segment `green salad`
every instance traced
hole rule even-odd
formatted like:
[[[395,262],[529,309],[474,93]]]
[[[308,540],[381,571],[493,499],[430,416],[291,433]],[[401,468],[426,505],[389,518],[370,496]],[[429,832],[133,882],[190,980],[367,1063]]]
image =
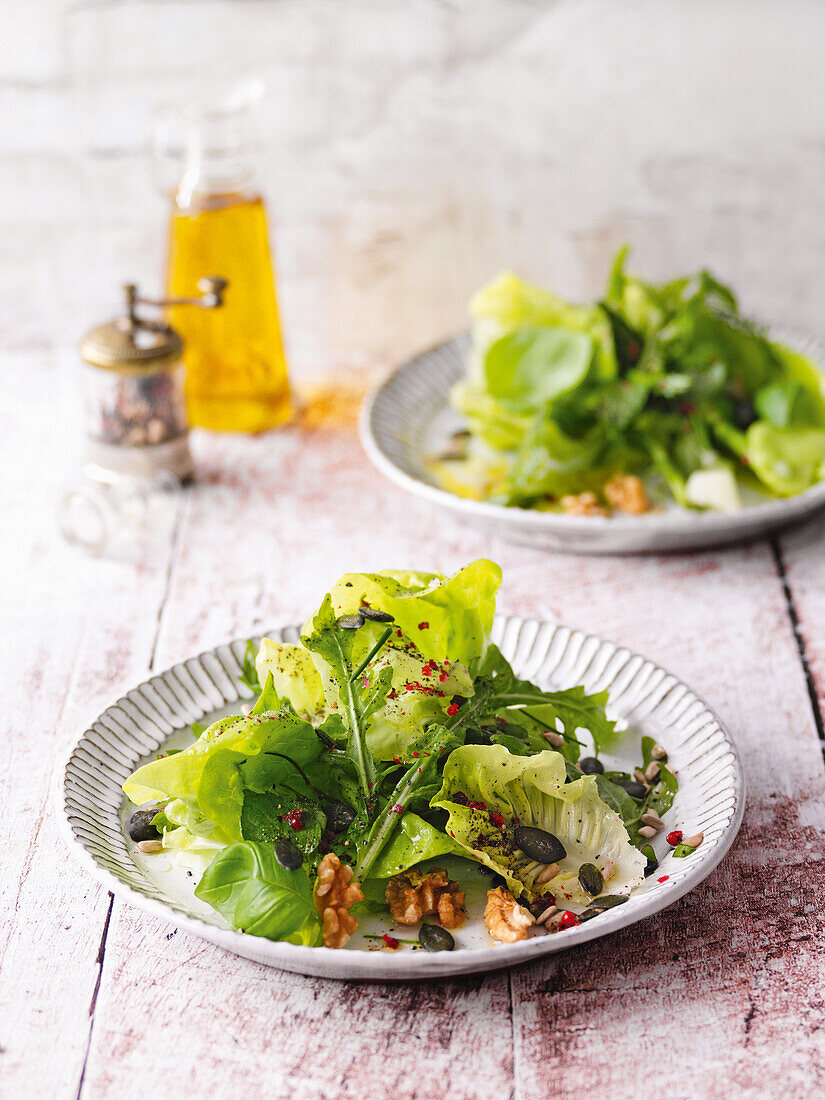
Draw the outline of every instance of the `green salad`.
[[[741,316],[733,292],[706,272],[660,284],[647,283],[626,271],[627,248],[616,256],[603,298],[592,305],[574,305],[511,274],[503,274],[476,293],[470,304],[474,327],[466,377],[454,386],[450,399],[468,423],[435,463],[442,484],[456,493],[513,506],[586,514],[641,513],[673,501],[685,508],[729,511],[742,507],[742,489],[773,499],[799,494],[825,477],[825,383],[820,369],[803,355],[769,339],[759,327]]]
[[[622,903],[658,864],[649,842],[660,830],[678,787],[664,748],[643,737],[635,774],[607,769],[599,757],[616,739],[615,723],[606,716],[607,693],[589,694],[581,686],[550,692],[518,677],[490,638],[501,571],[490,561],[478,559],[450,577],[413,571],[341,576],[306,623],[298,645],[264,639],[258,648],[249,644],[242,678],[257,696],[250,712],[221,718],[206,729],[193,728],[194,743],[144,764],[124,782],[124,792],[139,808],[126,817],[126,831],[144,853],[172,853],[200,869],[195,893],[237,930],[295,944],[343,947],[365,913],[387,915],[390,926],[419,925],[416,941],[374,936],[382,949],[410,942],[432,950],[451,949],[464,920],[483,917],[492,938],[507,942],[574,926]],[[467,912],[463,877],[487,875],[487,904],[483,912]],[[681,845],[687,855],[702,839],[694,836]]]

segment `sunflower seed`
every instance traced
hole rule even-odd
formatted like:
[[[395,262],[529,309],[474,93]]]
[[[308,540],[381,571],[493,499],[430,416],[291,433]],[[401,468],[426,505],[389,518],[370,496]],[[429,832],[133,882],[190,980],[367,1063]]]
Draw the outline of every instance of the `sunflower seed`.
[[[536,885],[542,885],[548,882],[559,873],[560,868],[558,863],[551,863],[546,866],[539,874],[534,881]]]
[[[651,827],[656,832],[664,830],[666,826],[656,814],[652,812],[647,812],[641,816],[641,821],[644,826]]]
[[[161,840],[156,839],[140,841],[137,845],[137,848],[142,852],[146,854],[155,854],[161,852],[163,847]]]
[[[656,779],[660,771],[660,765],[657,761],[652,760],[645,769],[644,774],[645,779],[650,782]]]
[[[701,832],[690,837],[683,839],[682,844],[694,848],[698,847],[702,842],[705,835]]]
[[[657,833],[657,828],[646,825],[638,829],[638,834],[648,839],[651,839],[655,837]]]

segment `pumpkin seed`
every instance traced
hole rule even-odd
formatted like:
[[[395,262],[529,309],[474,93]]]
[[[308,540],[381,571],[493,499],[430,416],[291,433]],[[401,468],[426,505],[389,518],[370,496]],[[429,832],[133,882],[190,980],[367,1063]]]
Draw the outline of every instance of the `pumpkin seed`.
[[[603,764],[596,757],[584,757],[578,763],[579,769],[585,774],[603,774],[605,769]]]
[[[303,854],[299,848],[293,842],[286,840],[280,840],[274,846],[274,854],[277,861],[284,868],[290,870],[296,870],[302,866],[303,862]]]
[[[644,872],[644,877],[648,877],[656,871],[659,866],[659,862],[651,845],[646,845],[641,848],[642,854],[646,857],[647,863]]]
[[[586,863],[581,865],[578,875],[579,882],[585,892],[592,896],[600,894],[604,887],[604,880],[601,872],[593,863]]]
[[[643,800],[647,794],[647,788],[642,784],[632,780],[617,780],[613,781],[626,792],[631,797],[637,800]]]
[[[560,841],[551,833],[534,827],[520,826],[514,830],[514,837],[515,845],[529,858],[543,864],[557,863],[566,857],[566,850]]]
[[[444,951],[452,951],[455,947],[455,940],[449,931],[438,925],[423,922],[419,934],[419,941],[426,950],[431,952]]]
[[[327,825],[333,833],[338,834],[345,832],[350,826],[354,820],[356,815],[355,811],[349,806],[341,802],[335,801],[328,804],[325,809],[327,821]]]
[[[336,622],[339,627],[350,630],[360,628],[364,623],[364,619],[360,612],[350,614],[346,614],[339,617]]]
[[[137,810],[129,818],[127,829],[129,837],[136,842],[155,840],[160,837],[160,833],[153,823],[154,819],[159,813],[158,807],[149,809]]]
[[[590,907],[600,910],[605,910],[625,903],[629,898],[625,895],[602,895],[593,899],[590,903]]]
[[[394,616],[389,613],[380,610],[367,607],[361,607],[359,613],[363,619],[377,622],[388,623],[394,621]]]
[[[603,910],[597,909],[591,906],[578,915],[579,922],[583,923],[600,915]]]

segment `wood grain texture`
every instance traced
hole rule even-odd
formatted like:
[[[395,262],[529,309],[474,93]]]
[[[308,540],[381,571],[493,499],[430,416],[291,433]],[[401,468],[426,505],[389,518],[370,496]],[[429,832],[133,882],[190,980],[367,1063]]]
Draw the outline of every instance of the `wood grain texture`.
[[[745,824],[737,847],[710,880],[658,918],[546,963],[475,982],[396,988],[332,983],[277,974],[208,946],[115,903],[83,1096],[115,1097],[140,1073],[142,1083],[197,1092],[205,1080],[220,1081],[223,1096],[240,1097],[253,1079],[275,1095],[342,1096],[428,1096],[441,1088],[458,1096],[571,1096],[587,1087],[629,1097],[648,1087],[651,1064],[656,1066],[656,1095],[708,1096],[723,1078],[737,1095],[759,1097],[768,1089],[800,1097],[823,1074],[822,933],[823,768],[816,726],[781,579],[769,544],[687,557],[596,559],[550,556],[487,538],[394,491],[375,476],[350,432],[292,430],[257,440],[204,437],[198,443],[202,480],[192,493],[160,630],[157,659],[162,665],[243,630],[301,618],[333,576],[347,569],[416,565],[448,571],[482,553],[505,565],[502,610],[550,617],[618,639],[653,656],[696,687],[723,716],[742,749],[750,788]],[[179,1021],[158,1035],[135,1024],[147,1010]],[[413,1073],[409,1066],[423,1050],[428,1060]],[[822,567],[814,544],[812,575]]]
[[[4,518],[1,571],[5,579],[0,665],[6,673],[0,762],[0,1096],[30,1095],[73,1096],[82,1073],[99,977],[102,942],[110,898],[90,877],[79,875],[56,831],[55,808],[61,767],[76,731],[94,717],[102,705],[145,671],[154,645],[170,544],[159,546],[154,568],[90,559],[62,545],[55,524],[55,504],[69,470],[64,459],[70,436],[62,410],[75,391],[66,367],[30,357],[29,363],[52,393],[53,402],[40,409],[41,441],[36,463],[19,463],[31,428],[30,395],[26,387],[5,395],[4,468],[13,474],[0,479],[0,513]],[[19,363],[4,355],[0,361],[4,376],[19,375]]]

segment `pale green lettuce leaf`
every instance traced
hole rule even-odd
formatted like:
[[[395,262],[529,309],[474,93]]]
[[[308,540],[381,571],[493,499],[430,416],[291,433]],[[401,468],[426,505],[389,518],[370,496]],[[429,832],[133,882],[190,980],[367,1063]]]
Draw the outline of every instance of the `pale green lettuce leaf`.
[[[803,491],[825,477],[825,429],[777,428],[758,420],[747,429],[744,454],[750,469],[766,486],[779,496],[790,496]]]
[[[466,668],[485,654],[495,610],[495,596],[501,582],[501,568],[490,560],[478,559],[449,577],[431,573],[392,571],[375,574],[345,574],[330,590],[335,615],[357,611],[363,602],[374,609],[385,611],[393,616],[395,627],[410,639],[423,657],[441,662],[461,662]]]
[[[241,839],[240,819],[245,788],[264,791],[281,782],[295,783],[296,771],[283,757],[266,754],[271,751],[286,754],[302,767],[307,767],[320,757],[323,750],[312,726],[286,707],[281,711],[222,719],[206,730],[195,743],[185,750],[148,763],[135,771],[122,786],[126,794],[136,805],[156,800],[179,799],[199,815],[195,820],[208,819],[216,828],[211,838],[225,843]]]
[[[474,338],[474,351],[479,360],[485,356],[490,346],[504,334],[524,326],[565,329],[588,334],[595,343],[594,362],[598,376],[604,379],[614,378],[618,372],[611,325],[608,317],[599,306],[585,306],[568,303],[548,290],[528,283],[512,273],[503,273],[477,292],[472,298],[469,308],[479,332]]]
[[[551,893],[559,904],[586,904],[589,900],[578,882],[578,869],[585,861],[612,873],[606,885],[606,893],[628,893],[642,882],[646,859],[630,843],[620,816],[600,799],[595,776],[586,776],[567,784],[565,762],[561,754],[547,751],[529,757],[512,755],[502,746],[467,745],[453,750],[444,767],[442,788],[431,805],[449,812],[447,831],[467,856],[501,873],[516,896],[525,893],[530,897]],[[535,886],[535,879],[543,867],[514,847],[513,832],[516,825],[537,827],[555,835],[568,852],[559,874],[544,886]],[[465,799],[485,805],[483,810],[462,804]],[[503,817],[503,827],[497,826],[490,813]]]
[[[323,685],[310,653],[301,645],[276,642],[268,638],[263,638],[255,662],[260,683],[265,685],[269,672],[272,676],[274,688],[278,696],[289,701],[297,713],[313,716],[321,713],[326,708]]]

